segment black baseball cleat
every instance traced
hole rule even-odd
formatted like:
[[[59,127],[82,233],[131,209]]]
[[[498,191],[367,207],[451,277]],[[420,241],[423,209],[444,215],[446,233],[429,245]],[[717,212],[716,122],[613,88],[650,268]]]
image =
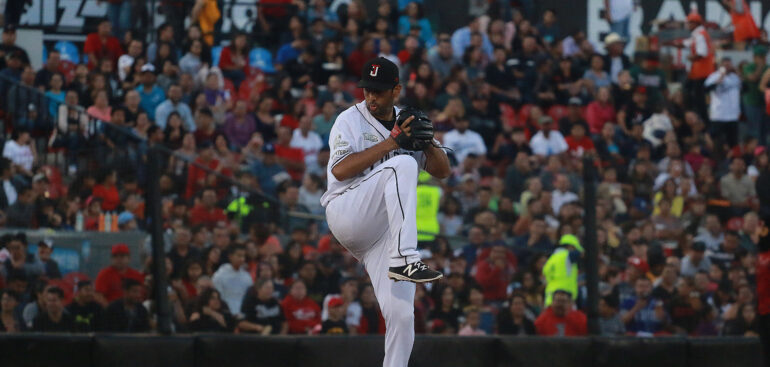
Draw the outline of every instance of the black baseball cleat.
[[[416,262],[403,266],[389,268],[388,277],[391,279],[399,281],[407,281],[417,283],[431,282],[443,278],[443,273],[427,268],[429,267],[420,261],[416,261]]]

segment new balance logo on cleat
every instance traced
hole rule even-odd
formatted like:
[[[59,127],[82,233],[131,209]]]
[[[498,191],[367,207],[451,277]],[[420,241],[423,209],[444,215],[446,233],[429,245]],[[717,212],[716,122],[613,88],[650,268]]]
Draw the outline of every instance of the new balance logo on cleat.
[[[399,267],[390,267],[389,269],[388,278],[399,281],[408,281],[416,283],[421,283],[434,281],[442,278],[443,277],[442,273],[428,268],[429,267],[420,261]]]

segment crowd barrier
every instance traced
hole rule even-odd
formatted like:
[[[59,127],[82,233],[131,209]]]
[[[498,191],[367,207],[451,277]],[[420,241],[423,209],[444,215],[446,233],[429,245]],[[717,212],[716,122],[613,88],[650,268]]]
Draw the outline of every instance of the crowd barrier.
[[[383,356],[383,338],[379,336],[275,337],[224,335],[153,336],[149,335],[104,335],[0,334],[0,354],[3,366],[46,366],[121,367],[125,366],[204,367],[239,366],[276,367],[365,367],[381,365]],[[506,366],[549,367],[633,367],[637,366],[674,367],[752,367],[761,365],[761,350],[758,338],[681,338],[677,337],[643,338],[621,337],[617,338],[597,337],[574,338],[417,336],[409,367],[502,367]]]

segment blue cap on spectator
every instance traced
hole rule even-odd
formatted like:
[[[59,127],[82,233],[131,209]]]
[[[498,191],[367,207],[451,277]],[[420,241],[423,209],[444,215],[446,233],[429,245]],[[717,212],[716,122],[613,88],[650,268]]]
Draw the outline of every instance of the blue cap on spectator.
[[[123,211],[118,217],[118,225],[121,226],[135,219],[135,217],[132,213],[128,211]]]
[[[250,51],[249,56],[249,62],[250,66],[257,68],[261,70],[266,73],[273,73],[276,71],[273,65],[272,55],[268,49],[262,48],[255,48]]]
[[[633,207],[638,210],[646,214],[647,216],[651,212],[649,202],[646,200],[642,198],[635,198],[633,201]]]
[[[272,143],[268,143],[263,146],[262,151],[264,153],[274,154],[275,152],[275,148],[273,144]]]

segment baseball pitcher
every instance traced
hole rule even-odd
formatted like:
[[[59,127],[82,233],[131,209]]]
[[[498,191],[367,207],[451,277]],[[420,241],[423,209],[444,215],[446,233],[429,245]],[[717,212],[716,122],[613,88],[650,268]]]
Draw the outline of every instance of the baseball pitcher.
[[[386,325],[384,367],[407,367],[414,340],[414,322],[413,305],[415,293],[415,283],[435,281],[442,277],[441,273],[431,269],[421,262],[417,248],[416,209],[416,189],[420,167],[437,178],[447,178],[450,173],[449,159],[433,138],[433,128],[431,122],[423,112],[413,109],[399,109],[393,105],[401,91],[398,67],[390,61],[381,57],[365,63],[359,87],[364,88],[365,100],[347,109],[338,116],[330,132],[329,143],[331,154],[328,170],[328,187],[320,202],[326,209],[327,220],[331,231],[343,246],[363,263],[371,279]]]

